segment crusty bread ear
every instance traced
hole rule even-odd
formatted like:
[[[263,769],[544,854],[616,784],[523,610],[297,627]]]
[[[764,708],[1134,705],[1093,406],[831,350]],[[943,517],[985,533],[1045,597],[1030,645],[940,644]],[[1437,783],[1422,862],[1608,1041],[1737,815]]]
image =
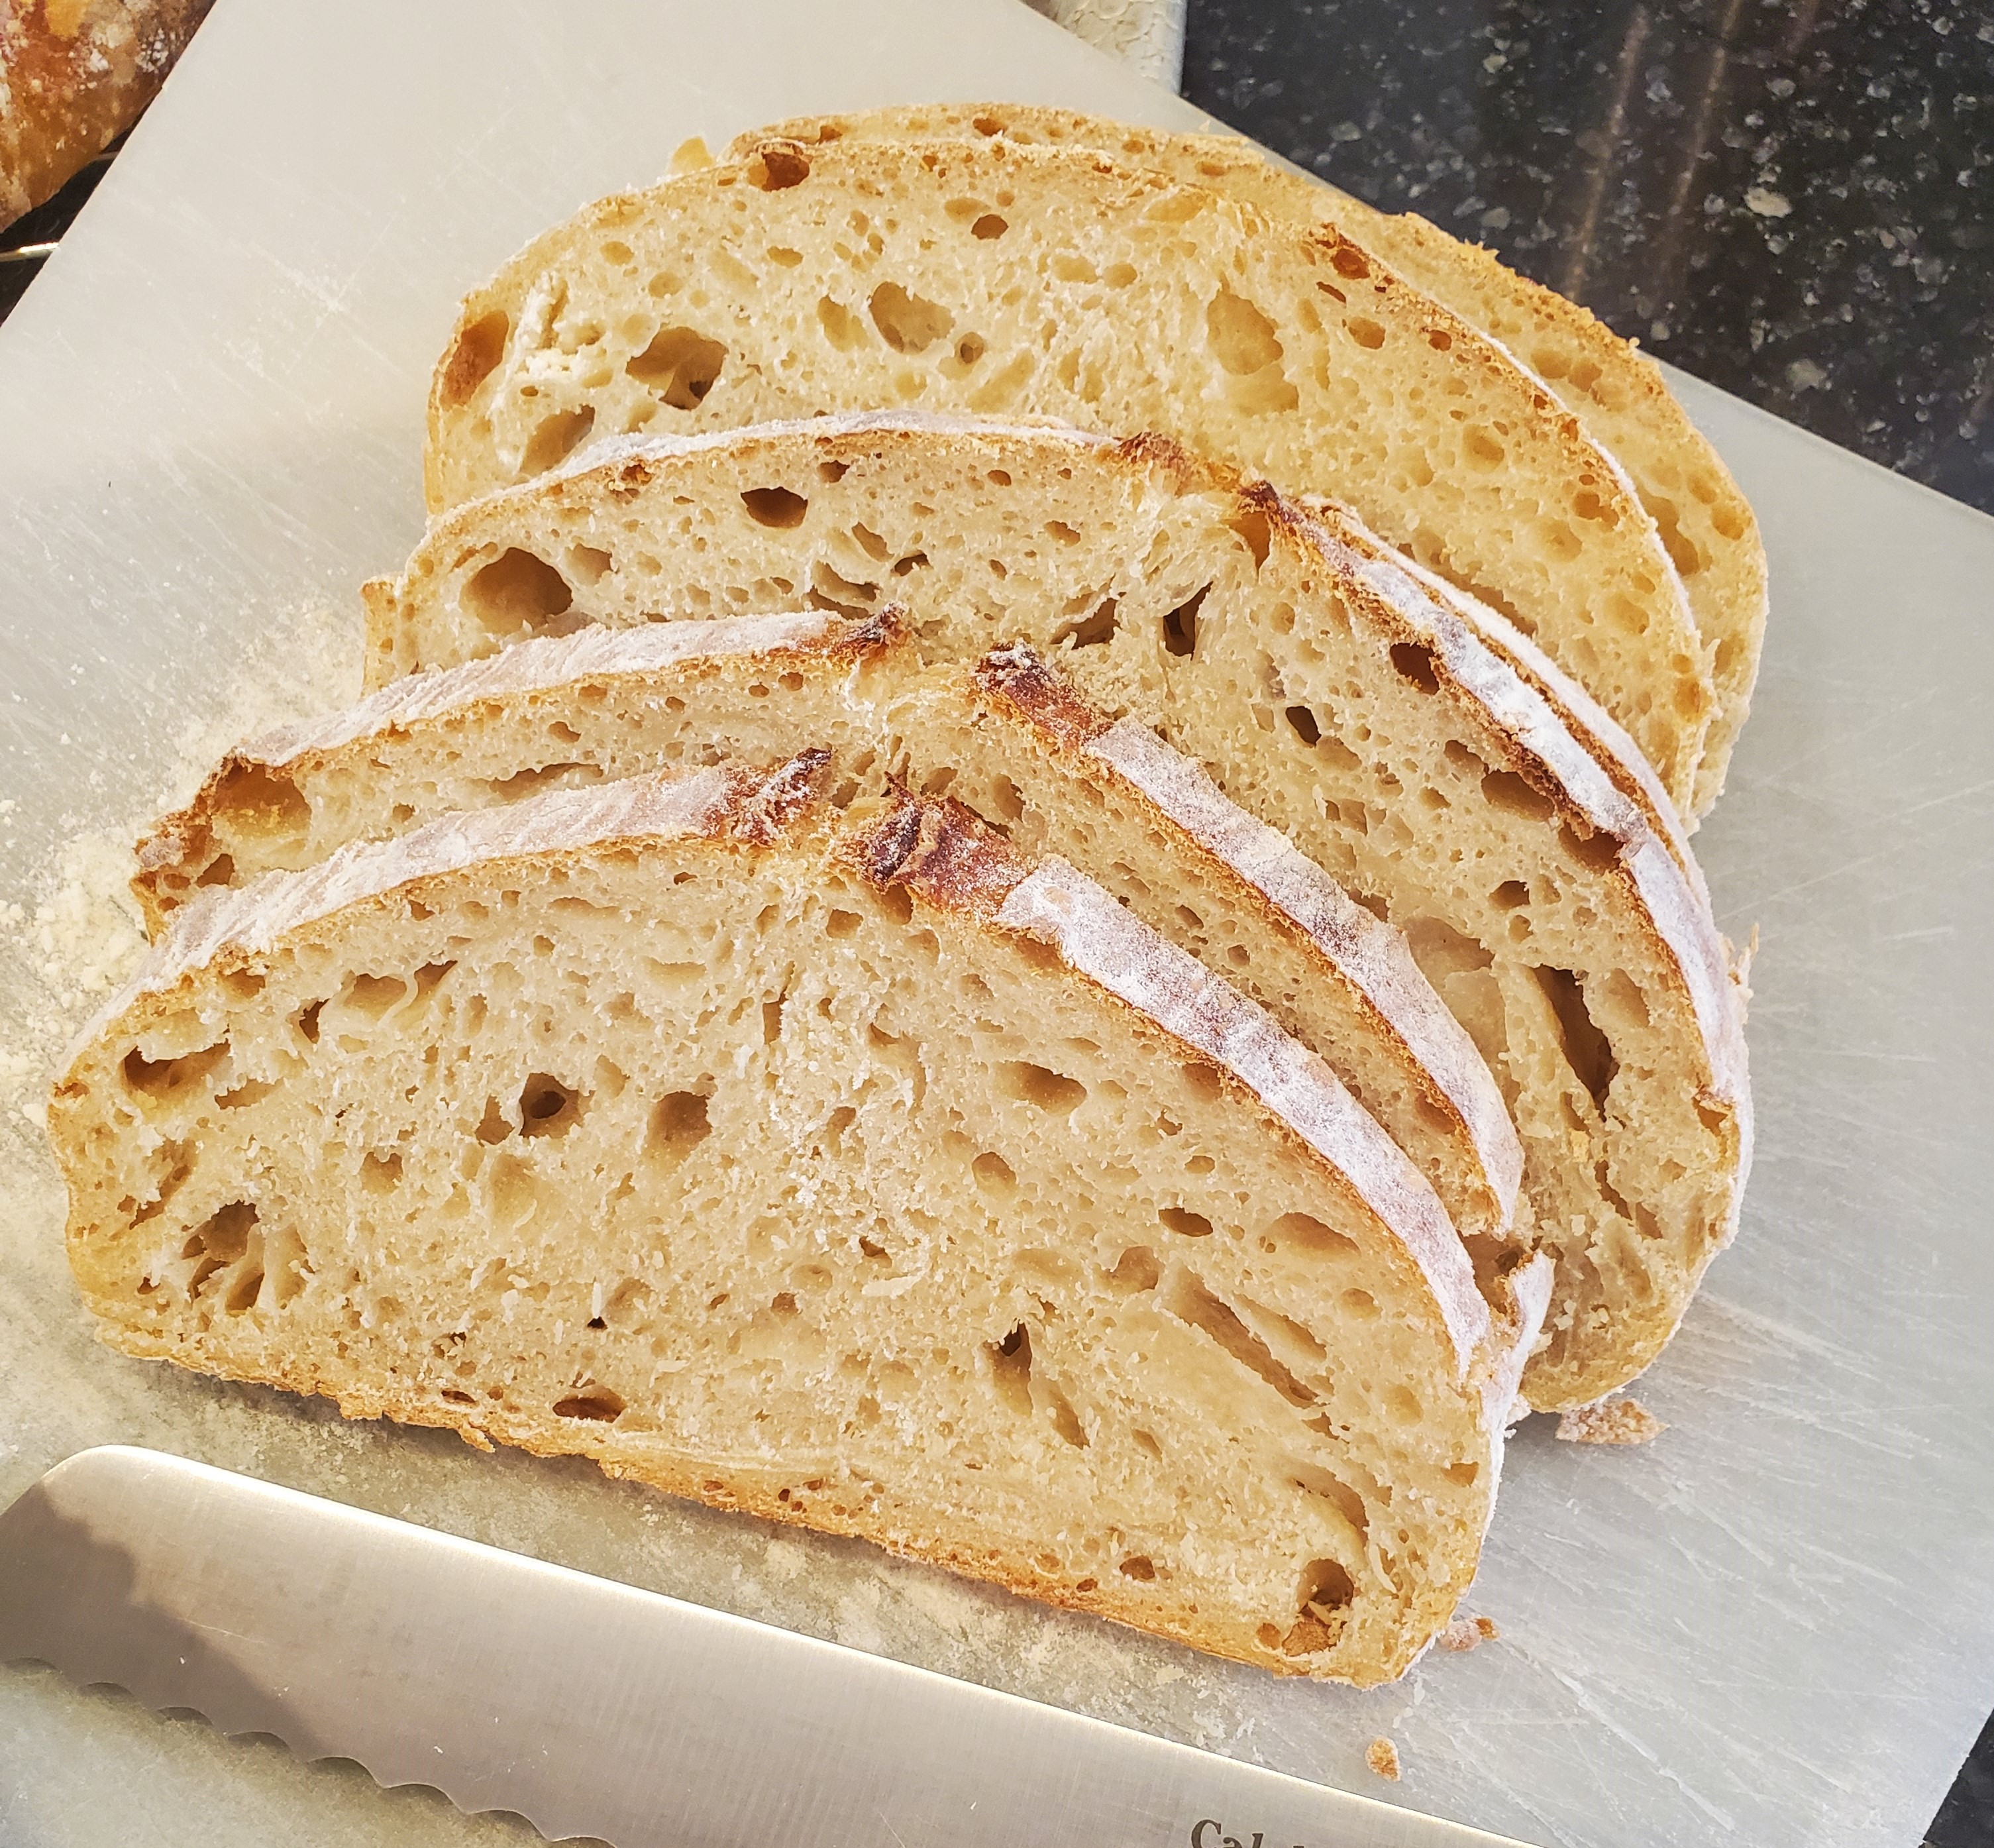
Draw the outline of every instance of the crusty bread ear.
[[[1206,767],[1232,802],[1283,834],[1346,890],[1405,933],[1425,973],[1481,1047],[1513,1109],[1538,1238],[1561,1267],[1548,1343],[1533,1360],[1526,1388],[1541,1408],[1591,1401],[1639,1372],[1666,1344],[1711,1257],[1732,1235],[1752,1136],[1738,993],[1682,845],[1657,834],[1620,776],[1562,722],[1555,669],[1525,674],[1333,509],[1312,519],[1277,494],[1153,437],[1119,444],[1070,430],[876,417],[833,419],[648,444],[461,509],[436,523],[381,613],[372,643],[373,671],[476,658],[549,624],[637,627],[668,612],[701,616],[810,602],[858,612],[900,602],[924,659],[971,663],[995,644],[1028,640],[1111,715],[1135,717]]]
[[[493,658],[392,683],[354,711],[237,748],[186,808],[163,819],[139,845],[136,890],[155,927],[202,892],[315,864],[354,841],[392,838],[451,811],[497,806],[546,789],[715,761],[773,766],[807,736],[835,750],[838,805],[884,794],[889,780],[963,801],[1027,852],[1065,858],[1269,1010],[1285,1028],[1317,1052],[1420,1167],[1489,1275],[1509,1245],[1523,1156],[1502,1096],[1480,1054],[1419,972],[1401,936],[1363,910],[1276,833],[1234,807],[1201,771],[1134,720],[1110,721],[1023,644],[986,658],[973,670],[922,669],[913,636],[892,609],[862,620],[817,614],[602,629],[521,644]]]
[[[1489,250],[1460,241],[1413,214],[1390,215],[1269,159],[1251,142],[1231,135],[1170,134],[1074,111],[1018,104],[966,103],[899,106],[848,115],[794,118],[738,137],[725,158],[742,159],[763,141],[923,140],[998,137],[1026,144],[1091,149],[1229,194],[1286,222],[1329,223],[1461,320],[1502,345],[1537,376],[1629,475],[1681,575],[1713,680],[1716,705],[1691,807],[1704,814],[1720,794],[1730,754],[1747,714],[1761,650],[1767,602],[1766,560],[1754,514],[1725,466],[1668,388],[1658,367],[1585,309],[1506,267]]]
[[[706,1501],[850,1534],[1266,1667],[1370,1684],[1400,1673],[1446,1620],[1474,1572],[1520,1364],[1543,1304],[1542,1260],[1513,1270],[1493,1317],[1433,1191],[1313,1054],[1067,866],[1031,864],[954,804],[909,800],[843,819],[821,800],[822,752],[760,776],[727,766],[546,794],[431,825],[186,907],[135,981],[89,1028],[53,1097],[50,1129],[70,1190],[70,1259],[106,1340],[127,1352],[335,1397],[342,1407],[564,1454]]]
[[[604,201],[537,240],[467,301],[432,388],[427,477],[435,508],[545,471],[589,443],[638,430],[677,434],[886,406],[978,414],[1056,416],[1112,435],[1154,430],[1296,491],[1338,494],[1386,538],[1516,619],[1633,735],[1680,806],[1687,806],[1712,705],[1710,681],[1681,583],[1650,516],[1617,466],[1507,354],[1330,228],[1280,222],[1228,196],[1096,154],[982,142],[766,144],[738,163],[676,176],[646,191]]]

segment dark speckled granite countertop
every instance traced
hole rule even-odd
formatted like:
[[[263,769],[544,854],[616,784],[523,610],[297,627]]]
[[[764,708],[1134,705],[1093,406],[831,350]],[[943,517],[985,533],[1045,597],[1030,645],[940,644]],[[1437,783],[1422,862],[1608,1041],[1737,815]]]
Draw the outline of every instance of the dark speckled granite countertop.
[[[1994,513],[1994,5],[1926,0],[1191,0],[1184,88],[1191,101],[1359,197],[1389,210],[1413,210],[1580,301],[1658,356],[1940,491]]]
[[[1355,194],[1388,210],[1413,210],[1585,304],[1657,355],[1901,473],[1994,513],[1994,0],[1190,0],[1183,91],[1196,105]],[[1994,1719],[1928,1833],[1931,1848],[1994,1846]]]

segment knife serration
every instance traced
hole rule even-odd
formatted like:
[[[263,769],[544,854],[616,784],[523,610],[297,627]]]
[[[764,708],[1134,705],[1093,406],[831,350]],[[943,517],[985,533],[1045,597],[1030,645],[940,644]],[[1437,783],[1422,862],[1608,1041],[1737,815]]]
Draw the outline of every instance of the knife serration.
[[[513,1810],[553,1840],[582,1834],[636,1848],[1502,1848],[1502,1839],[907,1666],[155,1452],[115,1445],[84,1452],[54,1468],[0,1515],[0,1660],[41,1659],[81,1684],[115,1683],[154,1708],[194,1708],[225,1733],[272,1733],[302,1758],[352,1757],[383,1785],[430,1785],[466,1811]]]

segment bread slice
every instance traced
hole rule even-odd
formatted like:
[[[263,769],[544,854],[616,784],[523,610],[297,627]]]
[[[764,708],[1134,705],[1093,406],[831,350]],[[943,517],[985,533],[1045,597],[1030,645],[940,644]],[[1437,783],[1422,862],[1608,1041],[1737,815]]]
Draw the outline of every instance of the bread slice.
[[[764,418],[893,406],[1060,418],[1114,435],[1155,430],[1296,490],[1337,494],[1389,540],[1517,620],[1635,736],[1681,805],[1687,804],[1713,699],[1684,591],[1651,519],[1616,465],[1506,353],[1330,229],[1276,223],[1252,205],[1098,155],[984,142],[771,145],[745,163],[678,175],[646,191],[603,201],[538,240],[467,301],[432,386],[427,480],[437,509],[544,471],[587,438],[739,427]]]
[[[994,136],[1028,144],[1092,149],[1239,198],[1280,221],[1329,225],[1525,364],[1629,475],[1681,575],[1711,674],[1716,702],[1691,807],[1700,815],[1715,804],[1756,682],[1767,607],[1766,560],[1754,513],[1724,464],[1666,385],[1657,366],[1583,307],[1507,268],[1490,251],[1455,238],[1414,214],[1388,214],[1267,158],[1253,143],[1231,135],[1173,135],[1064,109],[1016,104],[964,103],[889,108],[848,115],[792,118],[736,139],[725,158],[746,159],[762,141],[925,140]]]
[[[1033,866],[950,804],[906,801],[862,824],[826,814],[817,751],[762,777],[725,766],[546,794],[431,825],[185,908],[132,986],[88,1029],[50,1104],[50,1129],[70,1190],[70,1260],[105,1340],[125,1352],[336,1398],[348,1415],[389,1416],[598,1462],[671,1492],[848,1534],[1275,1669],[1371,1684],[1400,1672],[1442,1624],[1473,1573],[1540,1274],[1519,1271],[1511,1318],[1492,1319],[1431,1189],[1321,1065],[1230,989],[1058,862]]]
[[[1540,1409],[1589,1402],[1636,1374],[1667,1342],[1711,1256],[1731,1236],[1750,1150],[1750,1107],[1738,992],[1707,907],[1667,845],[1542,694],[1410,577],[1266,489],[1153,437],[1119,443],[1072,430],[881,417],[814,420],[730,435],[656,442],[464,508],[436,523],[399,581],[368,588],[373,674],[479,657],[547,624],[638,626],[663,617],[832,604],[855,613],[899,602],[925,659],[968,662],[1015,639],[1043,650],[1094,705],[1140,721],[1206,768],[1232,802],[1287,835],[1348,891],[1405,932],[1422,967],[1489,1059],[1521,1133],[1535,1236],[1560,1264],[1547,1345],[1533,1358],[1526,1388]]]
[[[1401,936],[1360,907],[1280,835],[1234,808],[1201,772],[1132,719],[1111,723],[1026,647],[1010,649],[969,670],[921,671],[910,635],[892,610],[862,622],[819,613],[592,631],[525,643],[497,657],[394,683],[349,714],[238,748],[211,776],[190,806],[164,818],[139,845],[135,890],[154,927],[200,891],[314,864],[355,841],[387,838],[453,811],[496,806],[548,788],[719,761],[772,766],[806,735],[833,749],[838,803],[885,794],[889,782],[963,801],[1029,854],[1066,858],[1272,1013],[1282,1026],[1317,1052],[1426,1174],[1485,1275],[1494,1274],[1510,1241],[1523,1154],[1502,1096],[1480,1054],[1419,972]]]

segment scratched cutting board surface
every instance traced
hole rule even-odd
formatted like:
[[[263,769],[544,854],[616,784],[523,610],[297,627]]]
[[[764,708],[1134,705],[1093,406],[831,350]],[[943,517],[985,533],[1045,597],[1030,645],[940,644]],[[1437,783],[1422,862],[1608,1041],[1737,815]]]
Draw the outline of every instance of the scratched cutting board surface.
[[[800,111],[956,97],[1043,99],[1175,126],[1196,117],[1010,0],[763,0],[759,7],[662,3],[226,0],[0,339],[0,1497],[88,1443],[146,1442],[1376,1795],[1363,1747],[1389,1733],[1405,1757],[1398,1801],[1543,1843],[1914,1844],[1994,1698],[1994,1247],[1975,1154],[1993,1145],[1986,920],[1994,914],[1994,524],[1687,380],[1684,394],[1759,508],[1774,569],[1774,612],[1757,705],[1722,805],[1698,839],[1727,932],[1762,931],[1751,1031],[1761,1143],[1741,1234],[1640,1397],[1673,1428],[1646,1451],[1560,1445],[1541,1418],[1519,1433],[1472,1610],[1497,1618],[1503,1640],[1369,1694],[1276,1680],[832,1543],[612,1485],[583,1465],[478,1455],[442,1435],[344,1424],[323,1407],[149,1368],[93,1346],[60,1255],[60,1196],[32,1119],[53,1031],[32,1000],[53,979],[79,1020],[78,938],[116,933],[112,912],[77,899],[77,835],[139,818],[196,732],[341,697],[361,577],[395,565],[419,533],[421,401],[458,296],[531,235],[592,196],[656,176],[678,143]],[[0,1842],[15,1845],[517,1841],[529,1830],[243,1742],[22,1666],[0,1671]]]

